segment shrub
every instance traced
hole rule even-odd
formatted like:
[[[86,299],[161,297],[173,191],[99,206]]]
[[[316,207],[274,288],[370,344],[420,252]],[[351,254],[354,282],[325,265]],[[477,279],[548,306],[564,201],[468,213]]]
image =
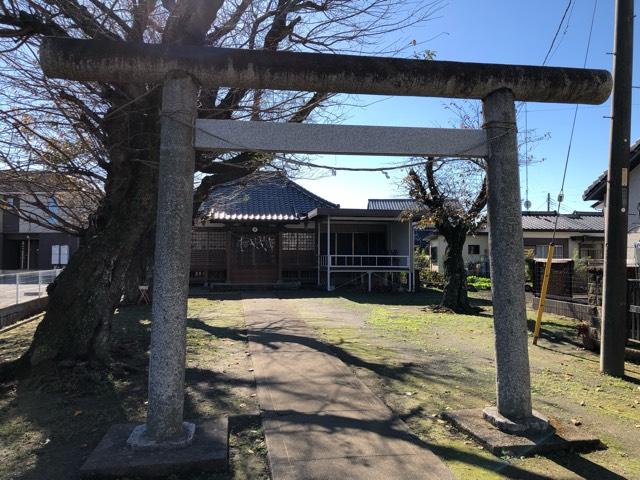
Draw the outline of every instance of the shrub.
[[[436,271],[432,271],[429,269],[422,269],[420,272],[420,278],[422,282],[425,286],[436,287],[442,287],[444,284],[444,276],[440,273]]]
[[[467,284],[474,287],[478,290],[491,290],[491,282],[489,278],[474,276],[467,276]]]

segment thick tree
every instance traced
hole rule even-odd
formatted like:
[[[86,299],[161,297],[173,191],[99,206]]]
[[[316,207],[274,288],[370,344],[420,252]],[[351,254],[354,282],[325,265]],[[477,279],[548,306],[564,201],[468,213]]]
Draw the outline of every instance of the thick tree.
[[[419,172],[414,169],[409,170],[406,180],[411,197],[423,205],[428,213],[424,215],[421,221],[426,224],[433,225],[444,238],[447,243],[445,254],[444,269],[445,284],[442,298],[441,306],[457,312],[468,312],[472,310],[468,300],[466,279],[467,273],[463,258],[463,249],[467,235],[472,234],[487,220],[483,212],[487,202],[486,178],[481,161],[426,158],[424,165],[424,170]]]
[[[445,284],[441,303],[442,307],[458,312],[468,312],[473,310],[469,303],[466,282],[467,272],[463,257],[463,248],[467,235],[473,235],[479,227],[486,224],[487,187],[484,160],[479,159],[433,158],[424,158],[424,166],[421,170],[411,169],[405,179],[405,185],[411,197],[424,206],[427,213],[422,217],[421,222],[424,226],[435,227],[444,238],[447,244],[444,254],[444,274]],[[444,107],[453,114],[455,120],[451,126],[455,128],[470,129],[481,129],[482,118],[481,103],[472,101],[451,102]],[[539,162],[545,159],[535,159],[533,152],[536,144],[549,137],[548,132],[540,135],[534,130],[528,129],[526,127],[518,132],[520,164],[530,164]],[[518,111],[522,111],[523,104],[519,104]]]
[[[441,0],[413,4],[396,0],[49,0],[4,0],[0,2],[0,35],[3,51],[0,60],[3,75],[0,81],[0,159],[8,169],[18,173],[36,170],[52,171],[77,180],[77,185],[90,185],[102,194],[98,206],[79,230],[81,247],[50,289],[50,305],[20,366],[33,366],[49,361],[84,358],[107,360],[111,318],[125,288],[138,285],[138,279],[147,276],[148,257],[153,251],[159,133],[160,85],[83,83],[44,79],[36,59],[39,42],[43,35],[51,35],[138,42],[231,47],[272,50],[282,49],[338,52],[397,53],[397,46],[379,48],[380,40],[390,32],[397,32],[428,19],[439,6]],[[280,92],[226,88],[214,88],[200,91],[199,117],[256,121],[304,121],[328,105],[331,97],[327,92]],[[196,207],[211,186],[241,177],[271,162],[270,156],[245,153],[219,156],[203,155],[196,160],[201,182],[196,192]]]

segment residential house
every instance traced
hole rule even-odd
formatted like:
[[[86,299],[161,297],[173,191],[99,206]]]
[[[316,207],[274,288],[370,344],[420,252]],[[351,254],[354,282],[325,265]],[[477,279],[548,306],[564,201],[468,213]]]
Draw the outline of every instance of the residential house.
[[[640,163],[640,139],[631,147],[630,154],[630,161],[628,177],[628,188],[629,194],[628,217],[627,266],[632,267],[640,265],[640,168],[637,168]],[[604,210],[606,203],[607,179],[607,171],[605,171],[588,187],[583,194],[583,200],[596,202],[592,206],[597,209]]]
[[[413,290],[413,266],[414,228],[413,223],[402,218],[404,207],[392,204],[387,208],[345,209],[310,192],[280,173],[270,172],[258,172],[240,180],[212,188],[207,198],[200,207],[195,220],[192,239],[191,281],[211,286],[224,285],[246,286],[251,284],[266,285],[308,285],[330,290],[349,285],[355,285],[367,290],[392,287]]]
[[[523,239],[526,255],[536,258],[546,258],[549,244],[553,238],[554,227],[556,228],[554,258],[561,259],[572,259],[576,258],[598,260],[603,258],[604,226],[604,220],[602,212],[597,211],[589,212],[581,212],[577,211],[567,214],[559,214],[554,211],[550,212],[542,211],[527,211],[522,213],[523,231]],[[463,250],[464,261],[470,272],[489,276],[489,248],[488,229],[484,227],[474,234],[467,237]],[[430,241],[430,253],[432,264],[432,270],[442,272],[444,267],[444,255],[446,247],[446,242],[443,236],[435,233]]]
[[[68,181],[59,175],[43,172],[15,172],[6,170],[0,172],[0,205],[2,209],[0,215],[0,270],[5,271],[28,270],[44,270],[64,267],[68,262],[70,257],[79,246],[79,238],[56,228],[56,223],[61,220],[76,221],[68,212]]]

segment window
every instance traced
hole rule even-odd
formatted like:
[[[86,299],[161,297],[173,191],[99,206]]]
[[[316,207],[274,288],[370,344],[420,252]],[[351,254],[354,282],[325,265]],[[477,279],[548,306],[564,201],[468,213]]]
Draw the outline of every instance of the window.
[[[297,250],[297,240],[296,233],[282,233],[282,250],[287,251],[293,251]]]
[[[192,237],[191,244],[192,250],[226,250],[226,233],[222,231],[192,231]]]
[[[281,235],[282,243],[282,250],[287,251],[314,251],[316,248],[315,241],[315,237],[313,233],[307,232],[294,233],[292,232],[286,232]]]
[[[298,249],[305,251],[315,251],[316,247],[315,242],[315,235],[310,232],[304,232],[302,233],[298,233]]]
[[[600,260],[604,258],[603,244],[599,243],[582,243],[579,247],[579,259],[585,259]]]
[[[56,217],[58,214],[59,207],[57,202],[54,196],[50,196],[47,202],[47,207],[50,213],[49,220],[50,224],[55,224],[57,223],[57,219]]]
[[[438,261],[438,247],[434,246],[433,245],[430,249],[430,251],[431,261],[437,263]]]
[[[53,266],[60,265],[67,265],[69,260],[69,245],[52,245],[51,256],[51,262]]]
[[[471,255],[479,255],[480,253],[480,245],[474,244],[469,244],[468,247],[468,254]]]
[[[535,250],[535,258],[546,258],[548,253],[548,245],[536,245]],[[554,253],[553,258],[564,258],[563,249],[563,245],[556,245],[554,249]]]

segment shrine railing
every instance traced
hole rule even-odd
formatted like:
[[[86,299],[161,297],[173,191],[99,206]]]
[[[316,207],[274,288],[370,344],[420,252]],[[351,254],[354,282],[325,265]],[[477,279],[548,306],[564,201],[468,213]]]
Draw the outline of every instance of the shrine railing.
[[[330,255],[330,267],[335,269],[346,268],[370,268],[399,269],[403,268],[408,269],[410,264],[410,257],[405,255]],[[329,255],[320,255],[320,267],[327,267],[329,259]]]

